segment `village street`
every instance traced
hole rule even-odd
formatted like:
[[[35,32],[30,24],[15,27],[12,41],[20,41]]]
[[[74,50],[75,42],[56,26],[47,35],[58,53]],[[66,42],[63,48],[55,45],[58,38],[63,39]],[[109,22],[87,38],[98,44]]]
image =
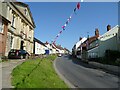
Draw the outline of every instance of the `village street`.
[[[64,77],[63,81],[67,81],[68,84],[69,82],[70,87],[75,88],[119,88],[119,86],[120,82],[119,84],[120,79],[119,79],[120,77],[115,76],[117,75],[110,74],[100,69],[98,69],[98,68],[83,62],[77,59],[72,58],[68,55],[63,55],[62,57],[58,57],[55,61],[55,67],[53,68],[57,69],[57,70],[62,77]],[[22,60],[12,60],[5,62],[3,62],[1,67],[0,67],[2,74],[1,78],[2,82],[1,81],[2,88],[14,88],[11,85],[11,72],[13,69],[14,68],[18,65],[25,61],[24,59]]]
[[[60,74],[69,82],[75,87],[82,88],[117,88],[119,87],[118,82],[119,82],[119,78],[117,76],[113,75],[101,70],[102,69],[98,69],[95,67],[86,63],[84,63],[79,60],[79,61],[76,59],[72,59],[68,56],[64,56],[57,58],[57,59],[55,63],[55,65]]]

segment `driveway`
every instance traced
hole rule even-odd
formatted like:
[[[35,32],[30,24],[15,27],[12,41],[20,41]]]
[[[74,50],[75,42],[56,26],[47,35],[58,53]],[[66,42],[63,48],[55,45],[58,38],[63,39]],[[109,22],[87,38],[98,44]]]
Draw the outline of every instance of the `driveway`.
[[[13,86],[11,84],[11,73],[14,68],[18,65],[24,62],[26,60],[24,59],[20,60],[22,59],[18,59],[16,60],[9,60],[5,62],[0,63],[0,89],[3,88],[13,88]]]

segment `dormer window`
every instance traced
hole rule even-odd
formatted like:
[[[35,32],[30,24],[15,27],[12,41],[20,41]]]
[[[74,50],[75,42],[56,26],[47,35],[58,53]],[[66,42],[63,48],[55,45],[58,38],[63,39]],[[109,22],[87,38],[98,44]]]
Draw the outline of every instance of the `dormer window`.
[[[27,9],[24,10],[25,14],[26,16],[27,14]]]

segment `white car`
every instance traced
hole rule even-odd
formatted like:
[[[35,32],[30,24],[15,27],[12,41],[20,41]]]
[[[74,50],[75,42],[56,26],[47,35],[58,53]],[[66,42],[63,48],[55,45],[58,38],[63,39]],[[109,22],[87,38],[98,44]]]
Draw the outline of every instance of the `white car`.
[[[59,57],[61,57],[63,55],[59,53],[58,56]]]

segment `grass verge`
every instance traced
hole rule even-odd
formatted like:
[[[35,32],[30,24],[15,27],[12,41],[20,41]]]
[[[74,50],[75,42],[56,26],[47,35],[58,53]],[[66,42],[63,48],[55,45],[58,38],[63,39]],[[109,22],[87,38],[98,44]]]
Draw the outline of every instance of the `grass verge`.
[[[48,57],[41,59],[31,60],[27,61],[20,65],[15,68],[12,73],[12,85],[16,87],[14,88],[68,88],[66,84],[62,81],[56,73],[53,67],[53,62],[56,57],[57,56],[48,56]]]

